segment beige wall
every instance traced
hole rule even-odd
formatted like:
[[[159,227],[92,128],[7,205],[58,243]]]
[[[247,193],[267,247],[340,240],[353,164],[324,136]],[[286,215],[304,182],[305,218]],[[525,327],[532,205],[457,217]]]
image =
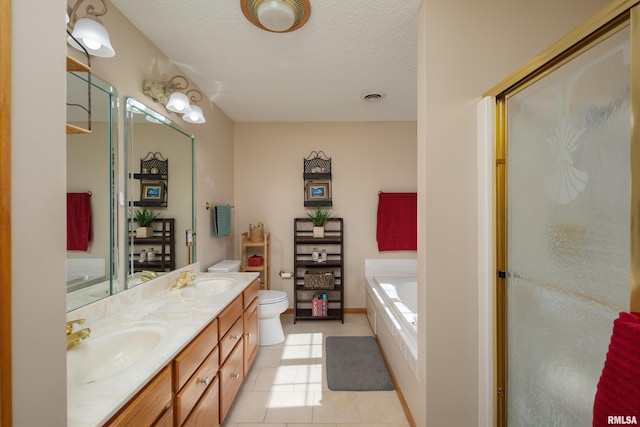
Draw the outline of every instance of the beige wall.
[[[415,252],[378,252],[375,238],[378,191],[416,191],[416,122],[361,122],[357,123],[238,123],[235,127],[235,145],[236,229],[240,233],[248,230],[249,223],[264,222],[266,230],[271,232],[272,288],[289,292],[289,306],[293,306],[293,282],[278,277],[278,270],[293,271],[293,218],[305,216],[303,184],[303,159],[313,151],[322,151],[332,159],[332,216],[344,218],[345,240],[345,306],[351,308],[364,308],[364,258],[395,257],[415,258]]]
[[[604,0],[513,2],[502,0],[475,1],[423,0],[420,10],[418,121],[419,219],[419,282],[427,285],[419,287],[419,314],[420,324],[419,349],[421,364],[419,379],[425,405],[416,415],[417,426],[469,426],[478,424],[478,402],[486,391],[478,391],[478,342],[480,338],[478,332],[477,250],[476,107],[483,93],[608,3]]]

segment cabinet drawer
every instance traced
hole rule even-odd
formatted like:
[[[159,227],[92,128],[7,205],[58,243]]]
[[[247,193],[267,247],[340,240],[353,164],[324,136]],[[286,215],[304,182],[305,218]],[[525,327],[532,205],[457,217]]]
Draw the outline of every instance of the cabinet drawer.
[[[184,385],[198,368],[202,362],[211,352],[218,342],[218,333],[217,320],[213,320],[174,360],[174,372],[173,391],[178,392]]]
[[[223,422],[244,379],[243,370],[243,346],[241,342],[240,345],[237,345],[219,371],[220,391],[220,423]]]
[[[220,341],[219,345],[220,353],[220,362],[223,363],[234,348],[238,344],[242,338],[243,332],[243,322],[242,317],[239,317],[233,325]]]
[[[213,382],[209,387],[190,415],[182,426],[189,427],[204,426],[219,427],[219,383],[218,378],[215,378]]]
[[[243,310],[242,295],[240,295],[232,302],[222,311],[218,317],[219,331],[219,336],[224,336],[231,327],[241,315]]]
[[[112,426],[129,426],[152,425],[164,412],[171,404],[171,368],[167,366],[148,384],[134,397],[126,407],[105,425]]]
[[[243,298],[244,308],[245,310],[258,295],[259,287],[259,283],[256,278],[243,292]]]
[[[180,391],[176,397],[175,408],[177,424],[181,425],[190,413],[207,388],[215,381],[219,365],[218,350],[216,347],[211,354],[207,357],[200,367]]]

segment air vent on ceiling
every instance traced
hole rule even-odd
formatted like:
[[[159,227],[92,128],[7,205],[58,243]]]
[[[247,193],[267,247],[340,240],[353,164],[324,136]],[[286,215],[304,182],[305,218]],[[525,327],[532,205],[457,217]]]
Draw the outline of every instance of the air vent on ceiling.
[[[361,95],[361,100],[365,101],[366,102],[377,102],[382,100],[386,96],[384,92],[366,92]]]

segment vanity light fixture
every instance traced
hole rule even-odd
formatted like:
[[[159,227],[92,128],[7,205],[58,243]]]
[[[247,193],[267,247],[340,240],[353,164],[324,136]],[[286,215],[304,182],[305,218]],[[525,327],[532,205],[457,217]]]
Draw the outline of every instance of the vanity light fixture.
[[[186,92],[187,97],[189,98],[190,104],[190,111],[183,114],[182,119],[190,123],[200,124],[206,122],[205,118],[203,114],[202,108],[195,103],[202,101],[202,94],[197,90],[193,89]]]
[[[145,81],[143,84],[143,93],[151,98],[156,102],[162,103],[168,111],[175,112],[182,115],[182,119],[190,123],[206,123],[201,106],[194,104],[203,100],[203,96],[201,92],[195,89],[182,92],[188,88],[189,82],[185,76],[177,75],[171,78],[166,82]]]
[[[105,0],[101,0],[103,7],[101,11],[96,11],[95,6],[89,4],[86,8],[86,15],[78,19],[77,12],[81,4],[85,0],[78,0],[71,10],[69,17],[69,23],[73,29],[72,33],[73,37],[68,37],[67,40],[70,45],[79,50],[84,51],[83,46],[90,55],[101,57],[113,57],[115,52],[111,44],[108,32],[98,17],[105,15],[109,9]]]
[[[290,32],[298,29],[305,25],[309,18],[311,10],[309,0],[241,0],[241,9],[246,18],[254,25],[264,30],[272,32]]]

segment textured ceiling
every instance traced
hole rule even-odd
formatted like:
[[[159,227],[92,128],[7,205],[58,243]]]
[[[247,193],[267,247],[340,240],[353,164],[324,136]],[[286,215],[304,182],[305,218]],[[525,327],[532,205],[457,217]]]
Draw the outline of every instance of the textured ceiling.
[[[311,0],[311,14],[308,23],[301,29],[287,33],[273,33],[261,30],[249,23],[242,13],[239,0],[110,0],[116,7],[165,54],[220,108],[235,122],[320,121],[416,121],[417,11],[420,0]],[[381,102],[364,102],[359,98],[367,91],[382,91],[387,95]]]

